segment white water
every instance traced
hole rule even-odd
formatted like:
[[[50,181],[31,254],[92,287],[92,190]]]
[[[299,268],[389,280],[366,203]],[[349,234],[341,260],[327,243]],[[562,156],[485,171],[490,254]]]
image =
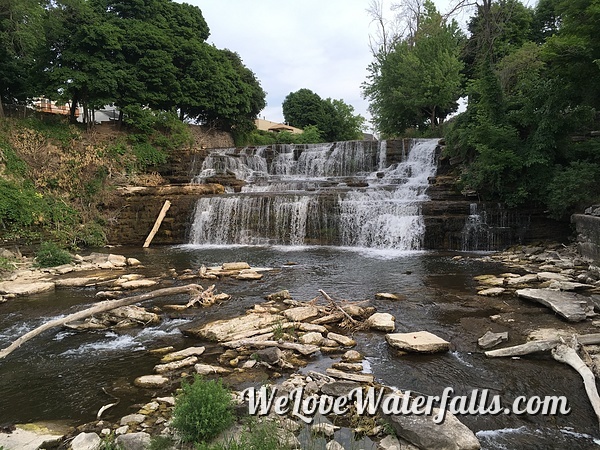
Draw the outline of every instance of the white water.
[[[428,198],[425,192],[428,185],[428,178],[436,174],[435,151],[437,140],[415,140],[404,162],[384,168],[386,146],[353,141],[305,146],[280,146],[268,161],[265,148],[253,150],[245,149],[236,155],[233,149],[216,151],[207,157],[198,180],[219,173],[232,173],[248,182],[241,193],[201,198],[197,202],[190,237],[190,244],[209,245],[284,245],[301,246],[315,243],[351,247],[404,250],[417,250],[421,248],[425,228],[419,205]]]

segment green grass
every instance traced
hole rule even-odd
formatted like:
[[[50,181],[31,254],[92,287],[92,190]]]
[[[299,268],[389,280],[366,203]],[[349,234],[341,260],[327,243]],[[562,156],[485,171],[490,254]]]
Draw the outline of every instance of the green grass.
[[[195,450],[288,450],[292,447],[280,443],[278,437],[281,433],[274,422],[264,421],[259,422],[252,418],[246,422],[243,430],[237,438],[231,438],[222,443],[216,443],[210,444],[202,443],[197,446]]]

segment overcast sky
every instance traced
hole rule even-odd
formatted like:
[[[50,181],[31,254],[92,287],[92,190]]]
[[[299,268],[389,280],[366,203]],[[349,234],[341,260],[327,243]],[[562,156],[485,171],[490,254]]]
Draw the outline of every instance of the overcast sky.
[[[368,102],[362,98],[361,85],[366,79],[368,66],[372,60],[369,45],[369,34],[375,33],[375,27],[366,11],[370,0],[185,0],[200,8],[210,29],[209,42],[222,49],[226,48],[238,53],[246,66],[255,73],[267,95],[267,106],[260,116],[273,121],[283,121],[282,102],[289,93],[304,88],[310,89],[322,98],[341,99],[354,107],[355,112],[368,118]],[[448,0],[436,0],[437,7],[443,10]]]

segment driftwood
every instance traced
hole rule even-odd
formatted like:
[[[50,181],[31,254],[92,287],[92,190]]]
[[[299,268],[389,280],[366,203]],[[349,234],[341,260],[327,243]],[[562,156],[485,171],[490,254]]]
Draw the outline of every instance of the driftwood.
[[[359,323],[353,318],[336,303],[325,291],[321,290],[318,291],[323,295],[325,299],[329,301],[331,305],[345,316],[349,321],[349,322],[355,326]]]
[[[320,350],[320,347],[315,345],[294,343],[282,341],[282,342],[270,340],[248,339],[241,339],[220,344],[226,347],[236,349],[240,347],[277,347],[282,349],[293,350],[298,352],[305,356],[313,354]]]
[[[596,386],[595,377],[592,371],[579,356],[574,348],[564,344],[560,344],[553,349],[551,353],[554,359],[558,361],[569,365],[579,373],[583,380],[586,392],[594,410],[600,426],[600,397]]]
[[[158,231],[166,214],[169,209],[171,205],[170,201],[166,200],[158,216],[152,229],[144,243],[143,248],[149,247],[154,237]]]
[[[551,350],[564,342],[562,339],[556,338],[557,339],[543,340],[536,340],[519,345],[485,352],[485,355],[489,357],[503,357],[522,356],[528,354]],[[595,334],[581,335],[574,336],[580,344],[585,345],[600,344],[600,333]]]
[[[597,389],[594,373],[590,368],[578,354],[576,348],[580,345],[600,344],[600,334],[589,334],[587,335],[573,336],[572,341],[568,346],[564,339],[560,338],[545,340],[532,341],[521,345],[485,352],[486,356],[491,357],[503,357],[520,356],[533,353],[550,350],[552,356],[556,361],[567,364],[578,372],[583,380],[585,389],[600,426],[600,396]]]
[[[120,307],[164,296],[183,294],[198,294],[202,289],[200,285],[190,284],[190,285],[160,289],[150,292],[120,299],[103,301],[94,305],[93,307],[74,313],[62,318],[52,320],[34,329],[23,335],[14,341],[7,347],[0,351],[0,359],[4,358],[18,348],[24,343],[37,336],[47,330],[64,325],[71,322],[86,318],[95,314],[111,310]]]

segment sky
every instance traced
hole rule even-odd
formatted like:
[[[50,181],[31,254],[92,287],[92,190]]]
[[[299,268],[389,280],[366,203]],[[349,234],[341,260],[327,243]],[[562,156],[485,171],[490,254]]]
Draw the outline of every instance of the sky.
[[[222,49],[226,48],[239,54],[245,65],[255,73],[267,95],[267,106],[260,114],[261,118],[283,123],[282,103],[288,94],[303,88],[310,89],[322,98],[342,99],[346,103],[354,107],[355,113],[369,119],[368,102],[362,96],[361,84],[366,80],[372,56],[369,46],[369,35],[375,33],[376,28],[366,10],[370,0],[185,0],[201,9],[210,30],[209,42]],[[443,0],[437,0],[438,8],[444,10],[440,5],[448,4]]]

